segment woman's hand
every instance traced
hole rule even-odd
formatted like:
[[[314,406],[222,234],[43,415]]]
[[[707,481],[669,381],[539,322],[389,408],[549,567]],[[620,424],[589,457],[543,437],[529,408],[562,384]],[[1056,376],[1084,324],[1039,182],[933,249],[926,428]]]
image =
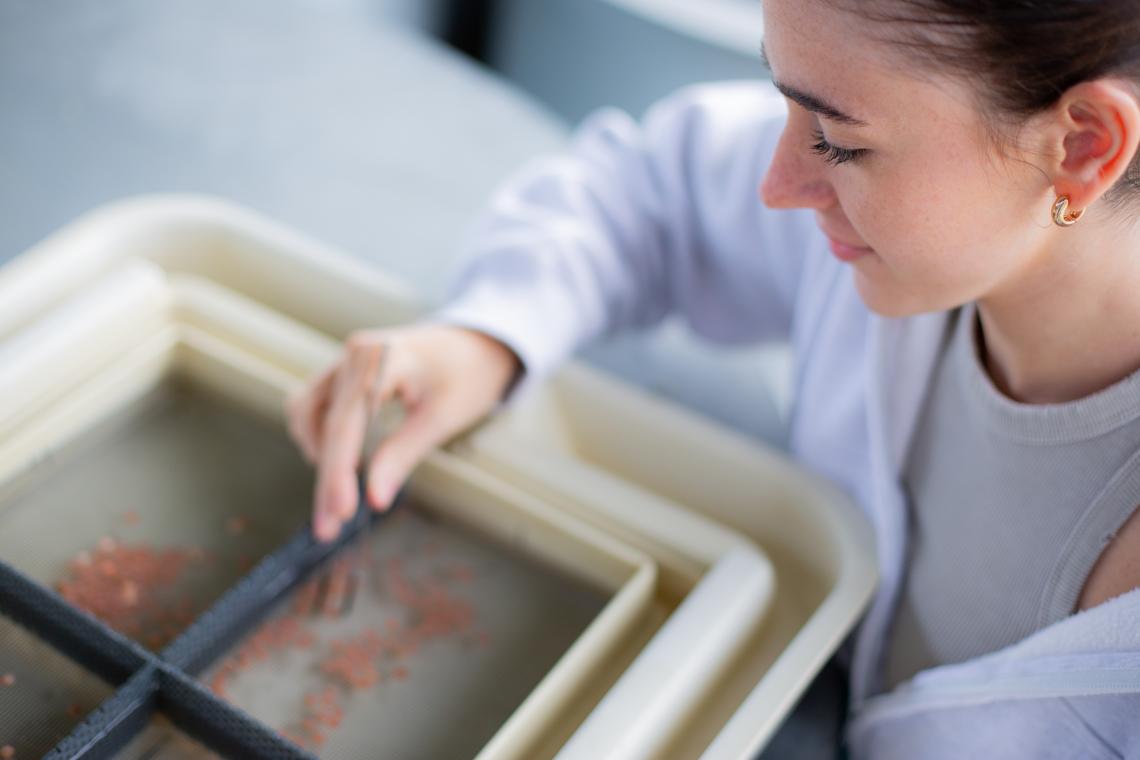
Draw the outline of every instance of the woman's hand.
[[[388,509],[397,490],[423,456],[491,411],[521,368],[518,357],[501,342],[477,331],[446,325],[419,325],[357,332],[346,339],[343,352],[334,363],[286,401],[290,433],[308,460],[318,468],[314,507],[314,534],[325,542],[334,538],[357,510],[357,468],[362,455],[369,419],[382,405],[398,398],[406,412],[401,424],[380,444],[366,466],[367,500],[374,509]]]

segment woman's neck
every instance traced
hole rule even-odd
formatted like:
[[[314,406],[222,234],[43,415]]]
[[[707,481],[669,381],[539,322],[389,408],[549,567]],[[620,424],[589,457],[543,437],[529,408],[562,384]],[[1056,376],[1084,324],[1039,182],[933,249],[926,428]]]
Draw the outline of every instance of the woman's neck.
[[[1125,225],[1108,219],[1091,219],[1088,213],[1079,225],[1057,231],[1053,248],[1041,252],[1023,271],[977,302],[983,335],[983,361],[996,386],[1011,399],[1025,403],[1059,403],[1084,397],[1109,386],[1140,368],[1140,224]]]

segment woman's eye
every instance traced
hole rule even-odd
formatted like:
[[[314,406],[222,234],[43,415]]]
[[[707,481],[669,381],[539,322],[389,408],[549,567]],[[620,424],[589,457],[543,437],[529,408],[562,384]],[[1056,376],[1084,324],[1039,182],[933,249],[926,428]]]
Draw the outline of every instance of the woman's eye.
[[[812,151],[824,157],[826,161],[834,165],[856,160],[866,153],[868,149],[849,149],[833,145],[827,141],[821,130],[815,129],[812,136],[817,142],[810,147]]]

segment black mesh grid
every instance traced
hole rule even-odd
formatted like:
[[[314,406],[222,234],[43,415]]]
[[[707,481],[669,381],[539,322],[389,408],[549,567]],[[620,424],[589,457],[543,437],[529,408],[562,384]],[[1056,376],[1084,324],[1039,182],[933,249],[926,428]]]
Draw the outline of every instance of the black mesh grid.
[[[162,716],[211,753],[230,758],[310,758],[314,757],[239,709],[217,698],[192,677],[256,625],[262,616],[288,592],[374,522],[393,512],[377,513],[363,505],[335,541],[325,544],[315,541],[308,526],[258,564],[160,653],[156,655],[0,561],[0,623],[25,630],[30,641],[49,644],[71,668],[89,673],[81,677],[103,685],[111,696],[71,717],[72,730],[48,752],[35,751],[52,760],[68,758],[115,758],[128,742],[146,728],[157,714]],[[137,758],[163,757],[161,740]],[[402,491],[395,501],[398,506],[404,500]],[[0,733],[0,747],[7,739]]]

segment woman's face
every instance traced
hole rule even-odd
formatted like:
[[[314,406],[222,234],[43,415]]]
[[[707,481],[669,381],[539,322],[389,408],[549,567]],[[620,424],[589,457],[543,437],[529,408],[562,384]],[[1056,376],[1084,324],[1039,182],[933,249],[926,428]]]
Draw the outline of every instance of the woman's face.
[[[809,207],[815,210],[820,228],[835,241],[871,249],[853,257],[833,243],[833,250],[853,267],[857,288],[868,307],[882,315],[899,316],[949,308],[998,292],[1040,259],[1050,232],[1053,189],[1048,177],[1026,160],[1005,160],[989,136],[967,84],[949,77],[935,79],[908,68],[895,47],[872,39],[859,19],[820,0],[764,0],[764,48],[777,86],[809,95],[864,124],[856,124],[806,108],[799,97],[789,97],[789,117],[771,165],[759,190],[764,203],[775,208]],[[836,165],[812,149],[820,138],[834,146],[863,153]]]

